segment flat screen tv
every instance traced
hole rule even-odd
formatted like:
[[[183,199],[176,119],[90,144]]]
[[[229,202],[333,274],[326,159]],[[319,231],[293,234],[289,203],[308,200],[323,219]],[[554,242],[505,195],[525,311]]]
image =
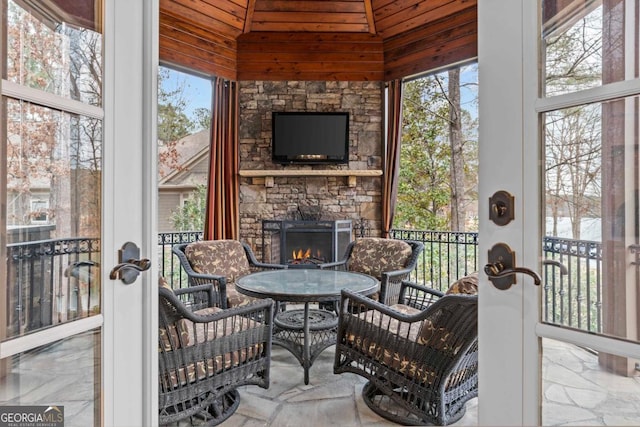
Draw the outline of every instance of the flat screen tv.
[[[272,158],[274,162],[284,164],[306,164],[349,163],[349,112],[272,112]]]

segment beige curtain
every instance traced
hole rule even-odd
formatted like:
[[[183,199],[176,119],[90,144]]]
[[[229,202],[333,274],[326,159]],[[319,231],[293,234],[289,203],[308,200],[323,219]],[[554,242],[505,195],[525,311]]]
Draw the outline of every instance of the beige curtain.
[[[219,78],[214,80],[209,169],[204,236],[204,240],[233,239],[239,239],[239,163],[237,127],[238,109],[237,83]]]
[[[385,157],[384,162],[384,169],[382,199],[382,231],[383,237],[388,237],[393,223],[393,217],[397,196],[398,179],[400,164],[401,132],[402,124],[402,80],[394,80],[388,83],[388,95],[387,106],[388,116]]]

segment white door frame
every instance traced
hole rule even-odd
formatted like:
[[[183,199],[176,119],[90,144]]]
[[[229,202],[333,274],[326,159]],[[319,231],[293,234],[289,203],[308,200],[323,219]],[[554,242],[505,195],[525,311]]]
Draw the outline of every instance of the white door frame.
[[[540,200],[542,165],[538,114],[567,106],[579,99],[581,103],[638,94],[640,85],[638,80],[625,81],[548,99],[538,98],[538,78],[539,2],[528,0],[483,0],[478,4],[480,131],[479,154],[480,266],[487,264],[487,251],[497,242],[505,242],[516,252],[516,264],[540,272],[542,224]],[[578,331],[564,329],[540,323],[540,292],[528,276],[517,275],[517,284],[505,292],[495,289],[482,273],[479,301],[479,425],[541,425],[541,337],[559,340],[638,359],[640,355],[640,345]],[[488,197],[498,190],[507,190],[515,196],[515,220],[502,228],[488,220],[489,206]]]
[[[3,95],[12,96],[67,111],[103,120],[103,206],[101,241],[102,265],[101,272],[102,294],[102,314],[75,321],[0,343],[0,359],[93,329],[102,327],[101,365],[102,369],[101,385],[102,419],[97,423],[107,426],[157,426],[157,273],[156,166],[157,145],[156,134],[159,1],[155,0],[105,0],[104,5],[104,32],[103,109],[3,81],[0,87]],[[126,241],[133,241],[141,248],[141,257],[152,259],[152,268],[130,285],[109,278],[110,269],[118,263],[117,251]]]
[[[534,45],[529,45],[524,37],[525,32],[536,34],[537,2],[529,0],[484,0],[478,4],[478,37],[480,121],[479,146],[479,207],[480,217],[479,262],[482,267],[488,262],[488,251],[495,243],[502,242],[508,244],[515,253],[516,265],[539,271],[539,253],[526,244],[525,236],[530,233],[540,237],[539,208],[539,197],[524,198],[524,194],[538,194],[539,186],[537,126],[526,108],[536,94],[537,64]],[[539,383],[540,371],[538,341],[534,333],[535,326],[529,319],[538,317],[538,297],[531,278],[520,274],[516,276],[517,283],[507,290],[497,290],[482,272],[479,295],[479,425],[539,425]],[[515,197],[515,220],[504,226],[498,226],[489,220],[489,196],[499,190],[506,190]]]
[[[156,160],[157,148],[156,133],[159,0],[106,0],[105,5],[105,57],[104,84],[105,126],[104,169],[113,172],[113,180],[104,182],[104,204],[113,207],[113,217],[104,217],[104,227],[110,233],[103,233],[104,262],[107,267],[103,269],[104,319],[102,356],[103,360],[104,426],[157,425],[157,277]],[[152,260],[152,270],[140,275],[133,284],[127,285],[118,280],[109,280],[109,270],[118,263],[117,250],[128,240],[140,246],[141,257]]]

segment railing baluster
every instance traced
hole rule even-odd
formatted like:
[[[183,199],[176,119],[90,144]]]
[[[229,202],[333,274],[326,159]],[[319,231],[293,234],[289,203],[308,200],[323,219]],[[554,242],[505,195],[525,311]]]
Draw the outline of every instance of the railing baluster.
[[[86,238],[66,238],[12,243],[7,245],[7,299],[10,308],[7,312],[7,337],[10,338],[56,324],[61,324],[79,317],[86,317],[99,312],[99,302],[97,312],[91,312],[91,289],[93,282],[89,273],[87,296],[87,311],[83,311],[83,302],[79,277],[74,276],[66,277],[64,272],[73,261],[84,260],[99,262],[100,239]],[[70,317],[70,308],[75,305],[75,315]]]
[[[86,282],[81,284],[88,287],[84,293],[78,277],[63,277],[64,269],[71,263],[84,260],[99,260],[100,239],[76,238],[72,239],[54,239],[43,241],[7,244],[7,276],[10,284],[7,291],[7,301],[13,306],[6,312],[8,336],[16,336],[44,326],[70,320],[71,298],[75,297],[76,317],[91,315],[95,279],[90,267]],[[545,282],[543,308],[544,320],[556,324],[578,327],[589,331],[602,332],[602,292],[601,263],[602,246],[600,242],[577,240],[545,236],[543,240],[543,257],[562,262],[569,270],[568,276],[560,275],[556,267],[543,268],[543,278]],[[421,241],[426,245],[411,279],[421,284],[443,290],[453,281],[472,272],[478,271],[478,232],[455,232],[428,230],[398,230],[391,230],[391,237]],[[174,288],[186,286],[186,277],[171,250],[174,245],[202,240],[203,234],[200,230],[185,232],[159,233],[159,274],[167,278]],[[75,285],[78,294],[73,294]]]

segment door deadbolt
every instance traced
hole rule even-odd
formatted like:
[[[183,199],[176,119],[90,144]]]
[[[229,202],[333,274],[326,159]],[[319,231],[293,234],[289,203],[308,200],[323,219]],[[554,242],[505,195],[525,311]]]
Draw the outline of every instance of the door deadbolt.
[[[490,209],[489,218],[497,225],[502,226],[506,225],[514,219],[514,197],[506,191],[500,190],[495,193],[490,197],[489,202]]]

